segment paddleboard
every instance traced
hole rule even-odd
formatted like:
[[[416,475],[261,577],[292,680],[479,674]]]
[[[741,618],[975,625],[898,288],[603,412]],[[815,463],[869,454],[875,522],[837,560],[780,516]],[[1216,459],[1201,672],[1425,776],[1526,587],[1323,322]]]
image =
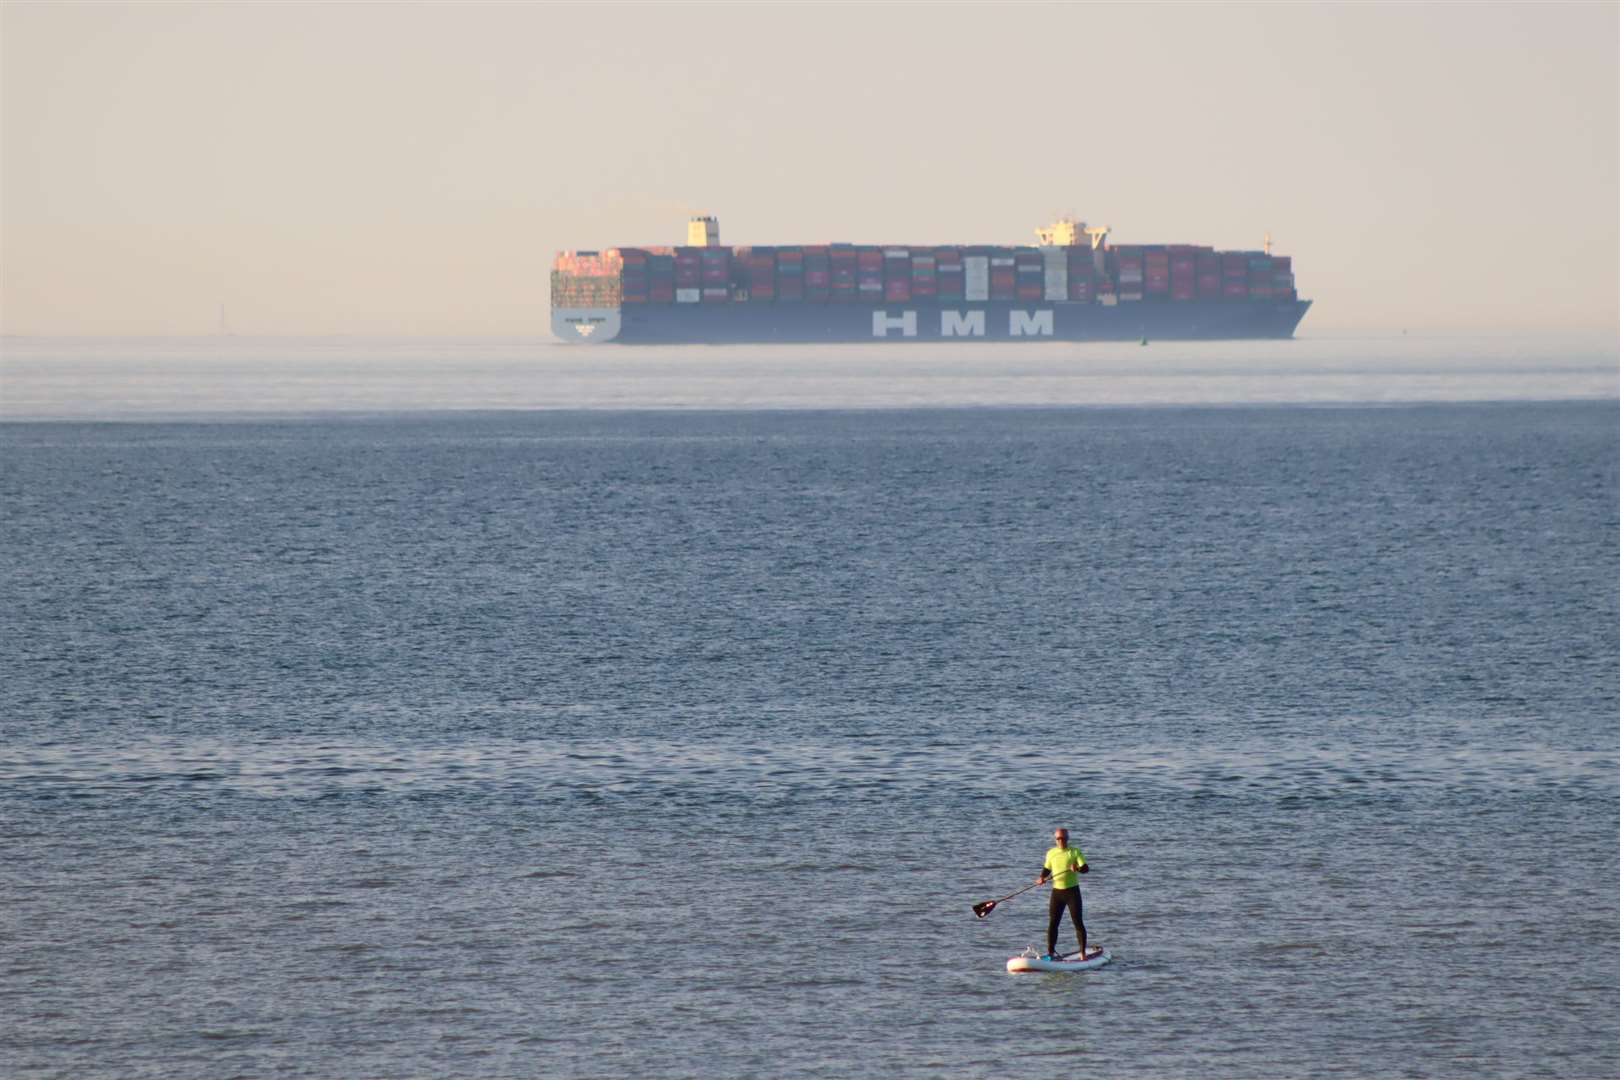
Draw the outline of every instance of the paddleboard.
[[[1005,967],[1009,973],[1076,972],[1099,968],[1111,961],[1111,953],[1099,947],[1088,947],[1087,956],[1083,959],[1077,956],[1069,959],[1042,959],[1041,955],[1027,948],[1023,954],[1010,958]]]

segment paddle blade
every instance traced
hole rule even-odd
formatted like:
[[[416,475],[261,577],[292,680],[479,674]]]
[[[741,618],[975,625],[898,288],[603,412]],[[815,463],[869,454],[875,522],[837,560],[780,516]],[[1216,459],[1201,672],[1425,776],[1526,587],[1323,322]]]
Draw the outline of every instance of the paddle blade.
[[[984,901],[973,905],[973,911],[977,918],[983,919],[995,909],[998,901]]]

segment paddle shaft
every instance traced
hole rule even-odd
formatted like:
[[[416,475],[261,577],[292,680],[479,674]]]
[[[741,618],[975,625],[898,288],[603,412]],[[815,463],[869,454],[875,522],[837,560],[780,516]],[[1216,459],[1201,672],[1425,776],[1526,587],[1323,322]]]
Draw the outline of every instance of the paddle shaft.
[[[1027,892],[1044,884],[1044,880],[1027,886],[1026,886],[1007,896],[999,899],[994,903],[1000,903]]]

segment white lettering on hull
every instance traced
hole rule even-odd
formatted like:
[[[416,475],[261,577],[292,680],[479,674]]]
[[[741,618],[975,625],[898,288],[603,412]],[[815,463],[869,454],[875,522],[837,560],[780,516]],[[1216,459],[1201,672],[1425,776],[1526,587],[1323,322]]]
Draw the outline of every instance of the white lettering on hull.
[[[944,310],[941,314],[941,323],[940,336],[945,337],[963,337],[970,336],[985,337],[985,313],[981,310],[964,313],[956,311]]]
[[[983,309],[966,311],[944,310],[940,312],[940,336],[945,338],[956,337],[986,337],[986,314]],[[1054,312],[1048,309],[1034,311],[1010,310],[1007,334],[1011,337],[1055,337]],[[884,310],[875,310],[872,316],[872,337],[885,338],[893,332],[904,338],[917,337],[918,316],[916,311],[906,311],[892,315]]]
[[[917,313],[913,311],[906,311],[897,316],[890,316],[886,311],[874,311],[872,321],[872,333],[874,337],[882,338],[887,336],[889,330],[897,330],[902,337],[911,338],[917,337]]]
[[[1031,313],[1014,309],[1009,315],[1009,336],[1042,336],[1051,337],[1054,333],[1053,314],[1051,310],[1042,310]]]

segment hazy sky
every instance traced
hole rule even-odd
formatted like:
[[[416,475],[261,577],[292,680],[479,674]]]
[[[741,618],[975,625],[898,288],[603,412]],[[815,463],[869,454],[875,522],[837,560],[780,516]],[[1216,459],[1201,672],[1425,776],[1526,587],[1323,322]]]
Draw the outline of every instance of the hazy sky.
[[[1620,332],[1620,4],[739,5],[5,4],[0,9],[0,303],[8,334],[184,334],[216,331],[222,304],[236,333],[546,334],[549,260],[556,249],[681,242],[689,212],[718,214],[724,242],[1032,242],[1031,229],[1063,211],[1112,227],[1115,242],[1187,242],[1256,249],[1269,230],[1278,251],[1293,255],[1301,293],[1318,301],[1300,331]]]

